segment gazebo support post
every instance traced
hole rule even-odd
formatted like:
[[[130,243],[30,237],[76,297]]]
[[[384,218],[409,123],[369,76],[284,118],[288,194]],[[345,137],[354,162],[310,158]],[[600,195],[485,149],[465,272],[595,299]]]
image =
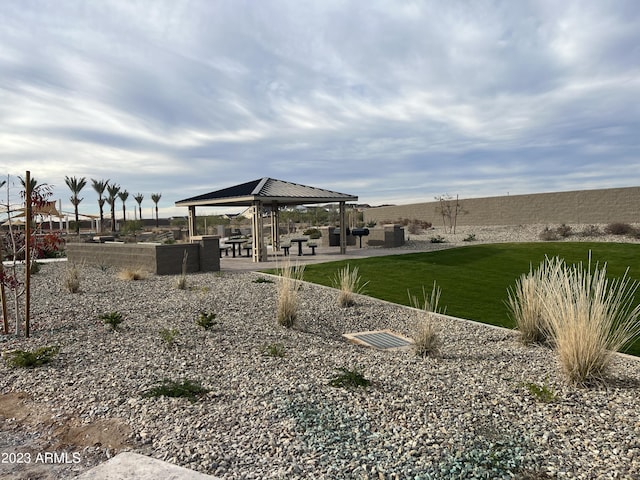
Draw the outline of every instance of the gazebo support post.
[[[271,229],[272,245],[274,252],[280,251],[279,223],[279,207],[277,202],[273,202],[271,209]]]
[[[252,207],[252,242],[253,262],[259,262],[266,261],[263,235],[264,233],[263,229],[262,206],[261,201],[254,201]]]
[[[341,201],[339,204],[340,229],[340,254],[346,254],[347,239],[346,236],[346,214],[345,201]]]
[[[188,214],[189,234],[189,238],[190,240],[195,236],[197,235],[197,226],[196,207],[194,206],[189,206],[188,209]]]

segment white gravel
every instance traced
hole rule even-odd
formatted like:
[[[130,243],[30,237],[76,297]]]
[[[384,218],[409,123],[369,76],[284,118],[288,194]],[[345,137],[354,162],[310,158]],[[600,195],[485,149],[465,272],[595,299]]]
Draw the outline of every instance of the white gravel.
[[[516,333],[443,316],[436,322],[443,342],[440,356],[421,360],[409,352],[382,352],[348,344],[341,333],[388,328],[408,335],[415,318],[415,311],[362,296],[355,307],[338,308],[334,290],[305,283],[300,292],[301,304],[298,328],[288,330],[275,324],[276,284],[255,282],[260,273],[189,274],[187,291],[175,288],[176,277],[154,276],[135,282],[116,280],[116,271],[89,267],[81,268],[81,293],[64,292],[62,280],[66,264],[46,264],[35,278],[32,304],[33,336],[30,340],[1,337],[0,350],[58,344],[62,351],[52,364],[31,370],[11,369],[0,361],[0,393],[27,392],[38,408],[66,420],[88,425],[116,418],[131,427],[128,449],[223,478],[421,479],[476,478],[628,478],[640,478],[640,360],[617,356],[605,384],[587,389],[566,384],[550,349],[520,345]],[[164,397],[147,399],[140,394],[163,379],[199,381],[210,392],[196,402]],[[68,447],[83,454],[83,463],[49,471],[49,478],[68,478],[116,452],[105,444]],[[327,385],[338,367],[357,367],[373,382],[371,387],[345,390]],[[24,435],[40,435],[9,418],[3,423],[0,452],[19,449]],[[107,331],[97,316],[115,310],[126,316],[120,332]],[[549,404],[540,401],[526,389],[526,382],[549,388],[557,398]],[[201,311],[216,312],[217,326],[206,332],[193,323]],[[180,330],[175,347],[164,344],[158,332],[162,327]],[[262,354],[263,346],[276,343],[284,345],[283,359]],[[0,464],[0,477],[21,479],[19,469]]]

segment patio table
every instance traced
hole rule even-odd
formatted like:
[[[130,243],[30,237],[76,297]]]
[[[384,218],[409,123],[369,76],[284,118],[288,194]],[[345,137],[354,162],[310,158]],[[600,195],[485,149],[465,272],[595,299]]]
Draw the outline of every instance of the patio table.
[[[241,245],[247,242],[249,240],[245,239],[230,239],[225,241],[226,244],[231,244],[232,248],[232,257],[235,258],[236,256],[236,246],[237,244],[238,255],[241,256]]]
[[[297,243],[298,245],[298,256],[302,256],[303,255],[302,250],[302,244],[303,242],[307,242],[309,240],[306,238],[297,238],[293,239],[290,239],[291,243]]]

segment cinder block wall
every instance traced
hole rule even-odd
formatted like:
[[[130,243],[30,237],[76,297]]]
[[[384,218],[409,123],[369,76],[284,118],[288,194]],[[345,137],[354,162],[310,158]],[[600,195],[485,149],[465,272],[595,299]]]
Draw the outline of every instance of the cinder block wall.
[[[619,188],[505,196],[468,199],[459,199],[463,211],[457,216],[457,225],[463,226],[490,225],[551,224],[604,224],[614,222],[640,223],[640,187]],[[435,225],[442,225],[442,217],[438,212],[439,202],[429,202],[385,207],[371,208],[364,211],[364,222],[389,223],[404,219],[427,221]]]
[[[204,239],[197,243],[162,245],[150,244],[100,243],[67,243],[66,250],[68,261],[72,263],[91,265],[107,265],[119,268],[139,268],[149,272],[161,275],[173,275],[182,273],[182,265],[185,253],[187,252],[186,271],[190,273],[201,271],[220,271],[219,239]]]

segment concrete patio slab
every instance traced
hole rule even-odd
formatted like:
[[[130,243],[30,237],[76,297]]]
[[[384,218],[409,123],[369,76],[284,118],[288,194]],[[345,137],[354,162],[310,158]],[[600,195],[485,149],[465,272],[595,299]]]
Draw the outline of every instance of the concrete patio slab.
[[[214,480],[219,478],[197,472],[153,458],[130,452],[123,452],[77,477],[76,480],[156,480],[160,479],[167,480]]]

